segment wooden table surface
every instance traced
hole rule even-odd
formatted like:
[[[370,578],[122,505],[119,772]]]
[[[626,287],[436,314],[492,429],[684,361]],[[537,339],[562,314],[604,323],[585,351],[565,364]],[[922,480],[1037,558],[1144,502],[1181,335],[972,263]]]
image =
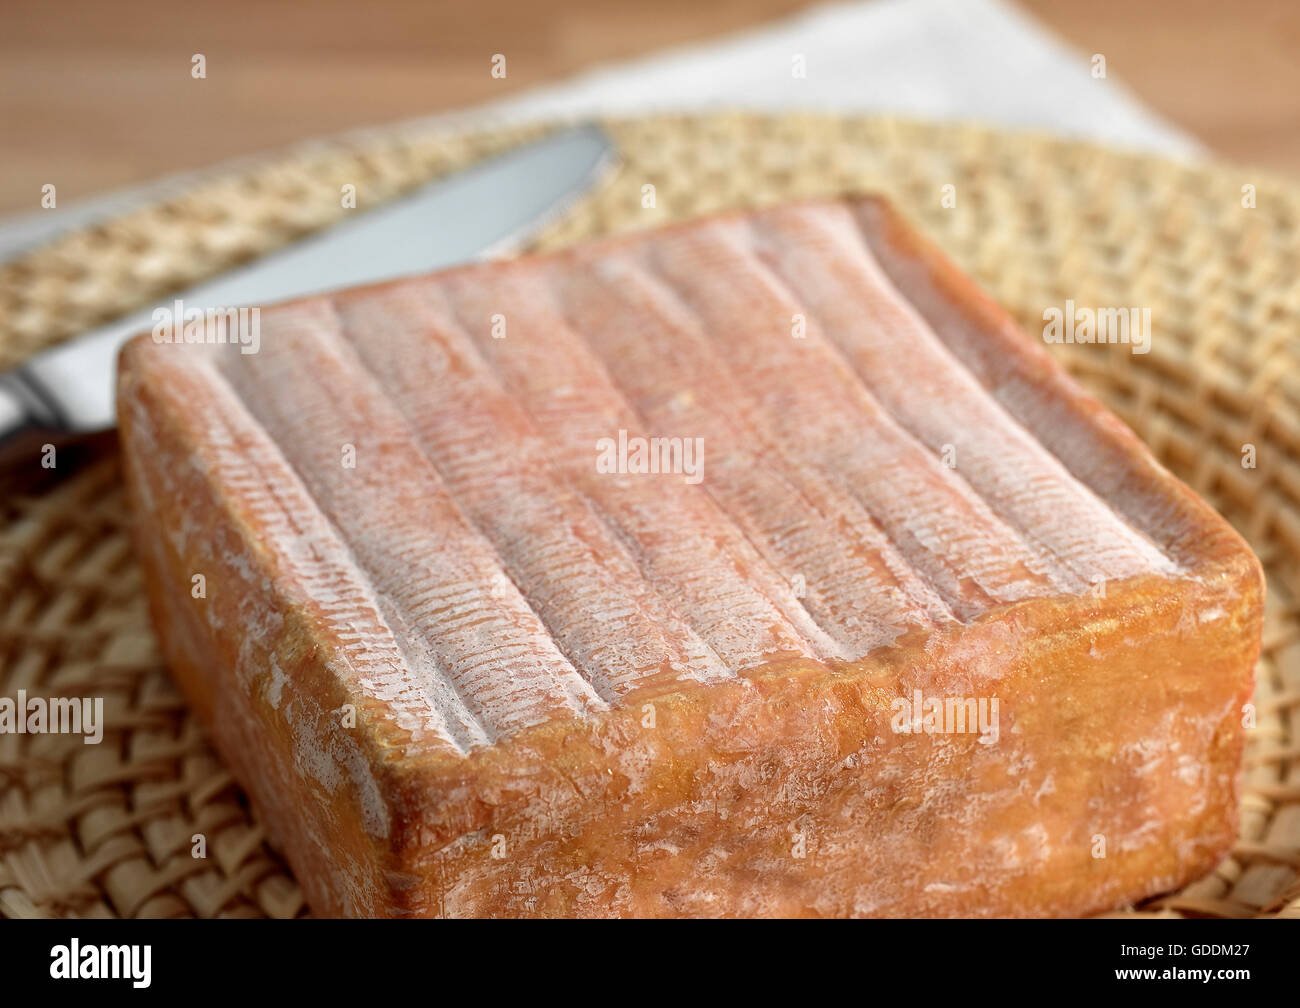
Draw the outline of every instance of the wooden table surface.
[[[317,0],[309,5],[281,0],[223,0],[219,3],[177,3],[171,0],[5,0],[0,13],[0,212],[37,209],[43,184],[56,183],[60,201],[340,130],[425,114],[499,96],[602,63],[732,32],[810,6],[805,0],[660,0],[612,5],[606,0],[481,0],[454,2]],[[1023,6],[1085,53],[1105,53],[1109,73],[1224,159],[1300,176],[1300,2],[1293,0],[1022,0]],[[495,80],[489,72],[491,55],[507,53],[508,77]],[[206,56],[208,78],[196,81],[189,73],[194,52]]]

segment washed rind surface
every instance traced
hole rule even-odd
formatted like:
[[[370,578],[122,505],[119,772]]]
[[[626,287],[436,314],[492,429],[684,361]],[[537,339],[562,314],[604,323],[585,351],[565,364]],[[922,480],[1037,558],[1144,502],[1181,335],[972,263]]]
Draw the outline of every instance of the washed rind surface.
[[[136,340],[123,355],[120,419],[153,609],[169,660],[235,771],[258,803],[318,912],[356,914],[864,915],[1084,914],[1177,886],[1212,867],[1234,837],[1236,781],[1263,607],[1260,568],[1239,538],[882,201],[796,205],[590,244],[560,255],[472,267],[263,310],[260,353]],[[999,698],[1000,737],[895,733],[890,703],[919,689],[928,697]],[[596,442],[618,434],[704,439],[703,478],[596,471]]]

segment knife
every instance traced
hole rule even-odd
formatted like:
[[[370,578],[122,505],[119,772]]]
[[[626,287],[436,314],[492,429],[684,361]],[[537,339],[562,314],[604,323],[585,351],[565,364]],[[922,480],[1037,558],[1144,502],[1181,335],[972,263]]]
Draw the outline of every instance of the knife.
[[[613,159],[613,145],[599,128],[589,124],[565,129],[427,185],[422,189],[190,289],[166,296],[166,306],[178,300],[197,308],[263,305],[311,294],[432,271],[503,252],[541,229],[595,183]],[[0,378],[0,452],[11,457],[18,442],[36,444],[43,434],[88,434],[114,427],[116,353],[128,338],[154,328],[153,305],[43,352]]]

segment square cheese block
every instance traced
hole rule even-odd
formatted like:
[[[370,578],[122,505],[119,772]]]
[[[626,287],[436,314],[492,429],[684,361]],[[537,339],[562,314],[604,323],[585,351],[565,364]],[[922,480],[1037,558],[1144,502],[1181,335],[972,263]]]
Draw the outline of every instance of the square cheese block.
[[[1212,869],[1235,839],[1238,777],[1262,622],[1262,571],[1244,542],[962,274],[879,199],[789,205],[603,240],[556,254],[483,264],[261,309],[257,341],[240,345],[133,340],[120,364],[120,423],[137,537],[158,632],[170,666],[321,915],[625,916],[1074,915],[1104,910],[1180,886]]]

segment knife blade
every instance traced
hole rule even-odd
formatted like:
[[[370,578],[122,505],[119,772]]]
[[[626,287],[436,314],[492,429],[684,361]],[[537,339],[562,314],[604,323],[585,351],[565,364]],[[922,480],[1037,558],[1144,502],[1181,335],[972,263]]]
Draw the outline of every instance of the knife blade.
[[[556,132],[428,185],[422,189],[248,264],[39,354],[14,371],[0,375],[0,447],[33,430],[83,434],[114,427],[116,356],[126,339],[153,328],[155,307],[180,301],[198,309],[264,305],[325,291],[424,273],[496,254],[540,229],[593,185],[613,159],[613,145],[600,128],[587,124]]]

